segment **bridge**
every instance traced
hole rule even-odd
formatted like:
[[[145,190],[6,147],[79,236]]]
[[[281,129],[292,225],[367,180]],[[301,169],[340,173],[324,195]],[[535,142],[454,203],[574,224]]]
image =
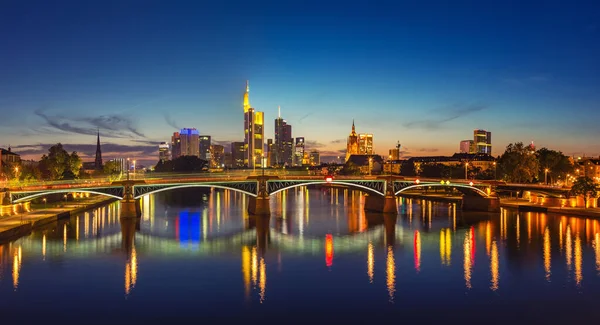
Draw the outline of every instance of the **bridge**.
[[[388,213],[397,213],[396,197],[407,191],[418,189],[441,188],[448,191],[460,191],[463,195],[463,209],[488,211],[500,209],[497,198],[491,196],[491,185],[483,183],[468,181],[457,181],[410,178],[395,176],[321,176],[299,175],[263,175],[231,174],[221,175],[191,174],[178,174],[177,177],[168,177],[137,179],[130,179],[119,181],[98,180],[61,183],[38,184],[9,188],[5,192],[5,204],[19,203],[56,193],[88,193],[102,195],[121,200],[125,215],[135,216],[140,214],[139,199],[144,196],[164,191],[185,188],[221,188],[239,192],[250,196],[248,208],[249,213],[257,215],[270,215],[269,201],[270,197],[282,191],[298,187],[316,185],[333,187],[341,186],[359,190],[368,193],[365,204],[365,210]]]
[[[226,174],[177,174],[155,175],[141,179],[132,179],[113,181],[102,179],[56,182],[9,187],[5,189],[3,204],[19,203],[56,193],[88,193],[102,195],[121,200],[124,209],[132,215],[138,215],[140,207],[136,203],[141,197],[159,192],[185,188],[221,188],[239,192],[250,196],[248,210],[250,214],[270,215],[269,200],[271,196],[283,191],[298,187],[316,185],[332,187],[341,186],[363,191],[368,194],[365,203],[365,210],[389,213],[397,213],[396,197],[413,190],[428,189],[460,192],[463,196],[462,208],[466,210],[495,211],[499,210],[499,200],[493,193],[499,191],[535,194],[539,196],[553,198],[568,197],[570,189],[531,184],[510,184],[494,182],[461,180],[448,180],[413,178],[387,175],[379,176],[314,176],[303,174],[267,174],[263,175],[243,173],[228,173]]]

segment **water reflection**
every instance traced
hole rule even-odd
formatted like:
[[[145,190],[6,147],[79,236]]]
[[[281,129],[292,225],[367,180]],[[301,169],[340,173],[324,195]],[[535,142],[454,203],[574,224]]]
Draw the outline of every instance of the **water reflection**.
[[[402,213],[397,218],[363,212],[364,195],[345,189],[318,190],[302,188],[272,199],[273,212],[270,218],[249,216],[245,210],[246,197],[231,191],[212,192],[198,205],[177,207],[163,203],[153,196],[142,200],[142,219],[119,218],[119,203],[99,208],[35,231],[29,236],[0,246],[0,274],[6,274],[5,286],[23,293],[23,285],[38,277],[46,283],[71,271],[70,267],[92,266],[89,277],[101,282],[88,285],[93,292],[104,290],[110,279],[118,279],[118,296],[123,301],[123,291],[128,301],[135,301],[142,292],[155,298],[163,295],[148,281],[138,281],[139,275],[160,277],[165,282],[188,281],[206,290],[217,286],[248,305],[281,303],[284,293],[292,302],[299,297],[324,295],[324,291],[357,290],[355,298],[370,303],[374,301],[403,302],[409,297],[424,295],[432,296],[441,291],[459,302],[466,288],[475,299],[500,290],[507,295],[516,293],[529,297],[527,290],[542,281],[552,297],[559,299],[565,291],[600,285],[600,231],[597,220],[539,213],[524,214],[504,209],[498,214],[470,214],[455,211],[457,205],[406,199],[399,200]],[[267,268],[286,259],[286,268],[271,269],[267,299]],[[68,288],[84,296],[88,295],[82,286]],[[6,293],[0,276],[0,298],[9,297]],[[376,268],[381,270],[379,278],[374,277]],[[103,270],[102,277],[95,273],[97,268]],[[154,267],[146,267],[146,261],[152,261]],[[8,275],[12,272],[12,283]]]

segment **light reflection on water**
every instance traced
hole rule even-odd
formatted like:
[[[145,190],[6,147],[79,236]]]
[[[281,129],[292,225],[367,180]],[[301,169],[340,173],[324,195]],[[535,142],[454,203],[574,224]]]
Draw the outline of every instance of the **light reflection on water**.
[[[64,298],[77,305],[79,297],[102,297],[107,304],[119,306],[134,304],[141,311],[167,296],[182,303],[189,295],[173,290],[184,288],[206,298],[199,309],[209,313],[214,311],[214,303],[207,297],[211,295],[228,304],[232,314],[243,313],[245,306],[302,306],[322,303],[335,296],[337,303],[366,304],[369,308],[398,307],[426,301],[429,306],[443,305],[447,299],[466,309],[471,302],[501,300],[505,304],[528,297],[532,299],[547,297],[566,302],[573,292],[581,299],[597,300],[600,287],[600,227],[595,219],[502,210],[499,214],[462,213],[454,204],[405,199],[398,199],[400,214],[396,220],[386,216],[363,212],[364,194],[341,188],[326,190],[301,188],[276,194],[271,200],[271,216],[267,226],[245,211],[248,198],[236,192],[216,190],[206,197],[206,202],[179,206],[167,203],[159,194],[146,197],[141,202],[143,212],[140,220],[121,220],[119,204],[113,203],[34,232],[28,236],[0,246],[0,299],[6,300],[17,294],[21,298],[12,306],[17,310],[53,290],[64,290],[72,293]],[[7,282],[4,275],[11,273],[12,281]],[[113,286],[117,278],[120,283],[118,288]]]

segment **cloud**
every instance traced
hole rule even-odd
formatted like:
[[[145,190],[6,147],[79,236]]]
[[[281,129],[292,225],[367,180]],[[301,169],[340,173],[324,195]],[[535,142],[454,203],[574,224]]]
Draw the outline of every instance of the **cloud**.
[[[331,143],[334,144],[346,143],[347,139],[335,139],[337,140],[332,140]]]
[[[179,130],[181,129],[180,125],[172,119],[170,115],[167,113],[165,113],[164,116],[164,118],[167,124],[173,128]]]
[[[309,141],[305,141],[306,148],[307,147],[311,149],[315,149],[325,147],[325,145],[314,140],[307,140]]]
[[[42,118],[50,129],[49,131],[56,131],[66,133],[70,133],[88,135],[96,135],[99,129],[102,137],[115,138],[131,138],[140,137],[145,138],[144,134],[138,131],[132,120],[124,116],[116,115],[104,115],[85,117],[75,117],[71,118],[58,115],[51,116],[45,113],[41,110],[36,110],[34,114]]]
[[[421,152],[437,152],[440,150],[436,148],[419,148],[421,149],[417,149],[416,151]]]
[[[111,156],[117,156],[121,157],[129,155],[130,156],[157,156],[158,149],[158,145],[128,145],[109,143],[102,143],[101,148],[103,153],[103,157],[115,158]],[[46,144],[40,144],[42,143],[34,145],[20,145],[12,147],[15,152],[22,155],[33,156],[37,155],[40,159],[43,154],[47,154],[49,148],[56,143]],[[70,152],[75,151],[84,157],[91,157],[95,156],[96,148],[96,143],[89,144],[63,144],[64,149]]]
[[[489,105],[477,104],[463,105],[455,104],[449,107],[435,110],[428,113],[429,118],[415,121],[411,121],[404,124],[406,128],[436,129],[440,127],[445,123],[489,108]]]

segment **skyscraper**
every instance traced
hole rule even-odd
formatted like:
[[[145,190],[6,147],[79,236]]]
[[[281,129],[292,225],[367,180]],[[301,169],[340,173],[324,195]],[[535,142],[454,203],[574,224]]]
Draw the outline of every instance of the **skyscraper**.
[[[486,130],[477,129],[479,130],[474,130],[474,153],[491,154],[492,152],[491,136],[491,132],[485,131]]]
[[[224,161],[224,147],[221,145],[211,145],[210,148],[210,157],[211,155],[210,166],[212,168],[219,168],[223,167]]]
[[[97,144],[95,160],[95,166],[94,164],[95,170],[102,170],[103,166],[102,159],[101,147],[100,142],[100,138],[99,131],[98,129],[97,140]]]
[[[199,138],[199,148],[200,158],[205,160],[210,161],[211,157],[210,156],[211,136],[207,135],[200,135]]]
[[[373,134],[359,134],[358,137],[358,142],[359,154],[364,155],[372,155],[373,153]]]
[[[302,166],[303,164],[303,160],[305,149],[305,141],[304,137],[296,137],[295,151],[294,154],[294,165],[297,166]]]
[[[264,137],[264,112],[255,112],[255,109],[250,106],[249,99],[249,84],[247,80],[246,86],[246,90],[243,97],[244,123],[244,153],[245,151],[244,165],[253,168],[255,163],[260,164],[263,155]]]
[[[274,146],[273,139],[267,139],[266,152],[267,162],[267,166],[270,167],[274,165],[273,154]]]
[[[278,108],[278,118],[275,119],[274,128],[275,133],[274,154],[274,165],[283,166],[293,166],[293,148],[294,146],[292,134],[292,126],[286,122],[286,120],[282,119],[280,115],[280,108]]]
[[[316,166],[320,165],[320,155],[319,151],[315,150],[312,150],[310,153],[310,165],[312,166]]]
[[[359,149],[358,136],[356,132],[355,133],[355,128],[354,119],[352,125],[352,130],[347,140],[346,160],[347,162],[351,155],[359,154]]]
[[[178,132],[174,132],[172,139],[172,154],[173,160],[182,156],[194,156],[199,157],[199,132],[194,128],[183,128]]]
[[[168,160],[169,160],[169,144],[165,142],[161,142],[159,145],[159,161],[163,162],[163,163]]]
[[[245,152],[244,148],[245,144],[244,142],[232,142],[231,144],[232,164],[234,168],[241,168],[245,166],[244,164],[245,158]]]

